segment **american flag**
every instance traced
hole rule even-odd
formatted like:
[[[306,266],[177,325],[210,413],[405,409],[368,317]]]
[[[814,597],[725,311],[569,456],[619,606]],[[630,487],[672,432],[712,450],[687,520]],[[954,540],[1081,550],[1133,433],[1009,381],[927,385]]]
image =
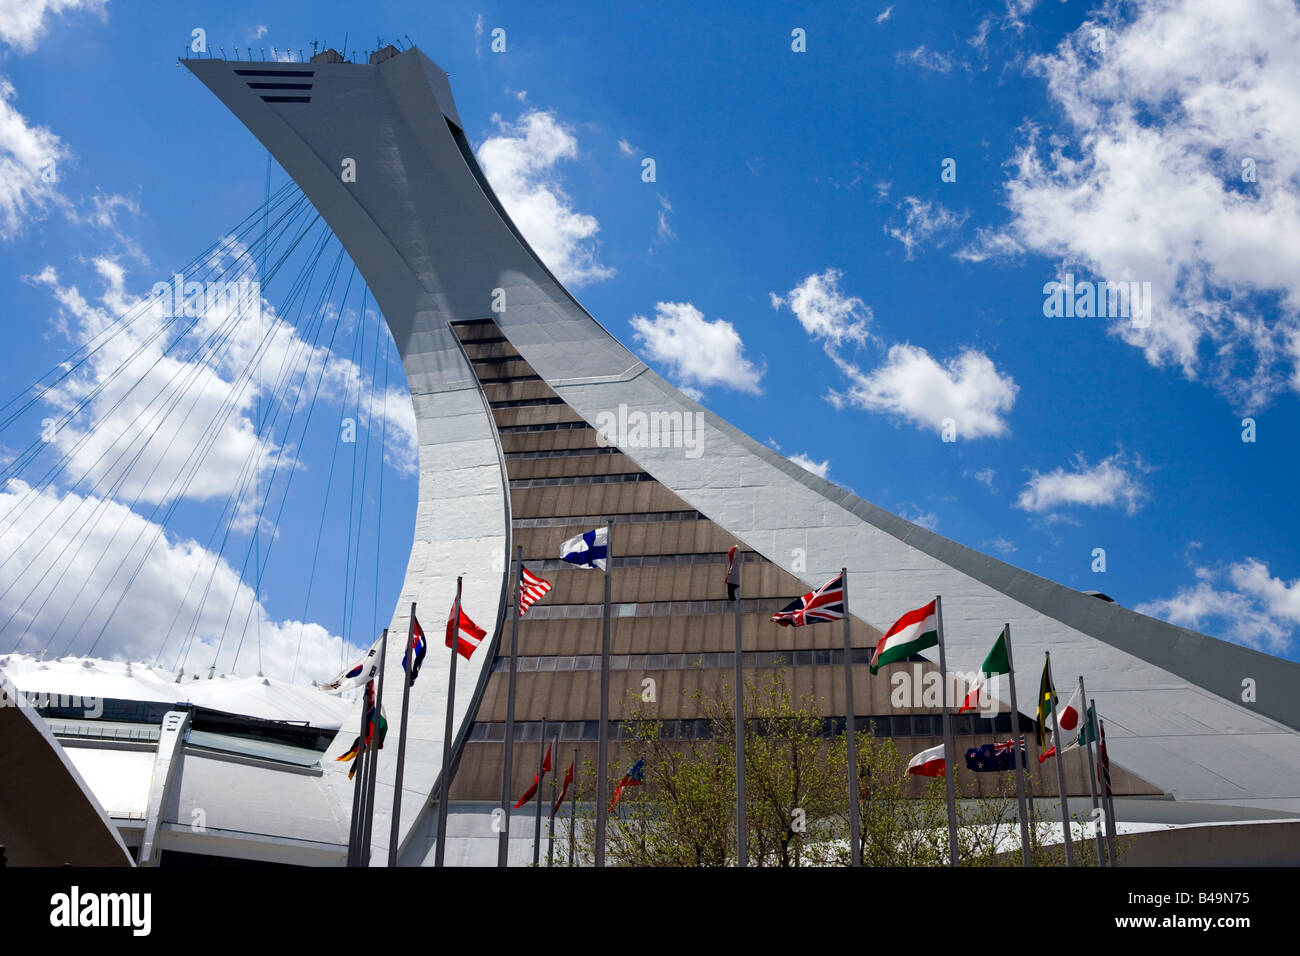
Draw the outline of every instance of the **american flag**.
[[[809,592],[789,604],[771,618],[772,622],[785,626],[793,626],[797,627],[809,624],[842,620],[844,616],[844,590],[843,577],[842,573],[815,591]]]
[[[518,587],[519,615],[524,615],[533,604],[551,590],[552,585],[547,581],[529,571],[521,563]]]

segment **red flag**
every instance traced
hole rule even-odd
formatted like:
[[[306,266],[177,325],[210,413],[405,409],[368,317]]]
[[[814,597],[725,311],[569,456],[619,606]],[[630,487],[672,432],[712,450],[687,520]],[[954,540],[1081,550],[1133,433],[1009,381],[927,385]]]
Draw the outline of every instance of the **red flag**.
[[[551,816],[558,812],[567,794],[568,788],[572,784],[574,777],[574,764],[571,762],[563,780],[561,792],[552,809]]]
[[[520,798],[513,808],[517,809],[528,803],[536,793],[539,785],[539,775],[535,775],[535,778],[532,784]],[[548,745],[542,767],[542,774],[548,772],[552,769],[551,758],[551,745]]]
[[[486,631],[477,625],[467,616],[462,607],[453,604],[452,610],[449,614],[446,631],[446,647],[453,647],[453,634],[457,632],[456,621],[456,613],[459,609],[459,621],[457,651],[460,655],[469,659],[486,635]]]

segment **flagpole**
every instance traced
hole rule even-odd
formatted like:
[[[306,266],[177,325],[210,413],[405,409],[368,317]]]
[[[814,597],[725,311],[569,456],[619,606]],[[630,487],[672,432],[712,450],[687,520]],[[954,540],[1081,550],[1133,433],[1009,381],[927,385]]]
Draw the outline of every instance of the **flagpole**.
[[[955,779],[957,771],[955,755],[955,745],[952,733],[945,645],[942,620],[941,596],[936,596],[935,602],[937,634],[940,660],[942,716],[945,756],[945,784],[949,837],[949,849],[950,865],[956,867],[959,862],[956,807],[955,798]]]
[[[853,672],[851,629],[847,584],[847,567],[841,569],[843,616],[843,630],[847,752],[847,770],[849,793],[850,846],[851,866],[861,867],[859,790]]]
[[[382,715],[382,705],[385,675],[385,663],[388,631],[386,627],[383,632],[379,661],[377,689],[374,708],[375,714],[372,736],[373,741],[369,780],[367,786],[365,830],[363,847],[364,865],[370,866],[377,776],[378,750],[380,743],[380,722]]]
[[[547,805],[550,809],[548,816],[548,834],[547,869],[553,866],[553,858],[555,827],[555,812],[554,802],[548,798]],[[550,796],[554,796],[556,781],[560,759],[558,752],[555,752],[551,779]],[[558,738],[559,734],[557,729],[553,741],[554,746],[558,746]]]
[[[1021,730],[1015,682],[1015,676],[1009,623],[1005,623],[1003,632],[1007,658],[1010,700],[1012,712],[1012,744],[1022,849],[1022,865],[1028,867],[1032,866],[1028,807],[1026,798],[1024,773],[1027,769],[1027,755],[1020,746]]]
[[[1093,745],[1096,735],[1096,729],[1093,723],[1093,713],[1089,706],[1083,676],[1079,675],[1080,697],[1084,704],[1084,720],[1088,729],[1088,737],[1086,744],[1090,788],[1095,821],[1097,811],[1100,809],[1096,777],[1096,769],[1093,754]],[[1103,850],[1103,837],[1104,819],[1095,823],[1094,843],[1099,868],[1105,866]]]
[[[595,866],[602,869],[605,865],[605,847],[607,820],[607,787],[609,712],[610,655],[611,643],[611,578],[613,567],[613,520],[608,520],[607,525],[607,536],[602,637],[600,702],[597,771],[597,794],[595,846]]]
[[[365,762],[366,752],[364,747],[365,731],[368,708],[367,695],[363,689],[359,740],[357,753],[353,756],[354,788],[347,866],[351,867],[359,865],[361,838],[361,822],[363,818],[364,802]]]
[[[536,786],[536,802],[533,856],[533,864],[535,868],[540,865],[541,818],[543,795],[544,767],[547,742],[546,737],[547,722],[544,716],[541,722],[541,730],[539,738],[539,745],[538,768]]]
[[[1106,832],[1108,856],[1112,867],[1116,865],[1116,857],[1115,842],[1117,830],[1117,822],[1115,818],[1113,791],[1109,771],[1109,756],[1107,750],[1107,759],[1104,765],[1105,773],[1104,790],[1107,803],[1106,824]],[[1100,763],[1101,747],[1104,743],[1104,723],[1098,715],[1098,758]]]
[[[448,687],[448,697],[442,757],[442,765],[437,823],[437,840],[435,854],[435,867],[444,867],[450,785],[450,756],[452,747],[455,686],[460,637],[461,599],[463,576],[458,576],[456,593],[450,625],[451,637],[451,656]]]
[[[736,598],[734,602],[734,681],[735,685],[734,730],[736,757],[736,787],[737,867],[747,867],[747,820],[745,719],[744,694],[741,600],[740,594],[742,553],[737,549],[735,557],[735,571],[737,583]]]
[[[1069,818],[1069,812],[1061,750],[1061,743],[1059,730],[1058,697],[1053,680],[1050,685],[1052,696],[1052,707],[1051,718],[1053,726],[1053,747],[1055,755],[1058,783],[1058,791],[1063,829],[1063,842],[1067,867],[1074,867],[1072,842]],[[1046,662],[1050,676],[1050,650],[1046,655]]]
[[[570,808],[571,812],[569,834],[569,867],[576,866],[576,798],[577,790],[576,781],[577,769],[576,765],[577,749],[575,746],[573,753],[573,766],[575,778],[571,784],[572,790],[570,797]]]
[[[512,607],[512,626],[509,668],[502,778],[502,805],[504,816],[502,828],[499,835],[497,867],[508,867],[509,841],[509,826],[512,804],[511,793],[514,740],[514,723],[516,692],[516,675],[518,655],[520,585],[522,577],[522,546],[517,546],[514,573],[514,601]]]
[[[396,770],[395,771],[394,794],[389,846],[388,866],[397,867],[401,802],[404,768],[404,756],[407,733],[407,723],[410,687],[412,682],[411,671],[413,665],[412,645],[416,615],[416,603],[412,602],[403,667],[404,681]]]

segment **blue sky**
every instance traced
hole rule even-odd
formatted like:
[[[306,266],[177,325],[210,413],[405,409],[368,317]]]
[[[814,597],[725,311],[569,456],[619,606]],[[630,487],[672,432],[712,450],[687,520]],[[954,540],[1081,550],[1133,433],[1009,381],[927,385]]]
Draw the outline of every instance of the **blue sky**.
[[[1300,69],[1294,61],[1300,14],[1285,0],[1221,4],[1166,0],[1142,6],[1001,0],[989,2],[762,5],[741,14],[670,3],[539,13],[529,5],[389,4],[360,11],[353,5],[25,3],[0,2],[0,165],[0,286],[7,309],[0,375],[6,400],[73,350],[94,312],[144,295],[263,201],[266,152],[176,60],[200,26],[212,50],[310,50],[312,40],[361,52],[407,35],[449,73],[461,116],[488,175],[525,233],[593,315],[661,372],[741,428],[872,502],[1038,574],[1212,634],[1297,659],[1300,592],[1295,493],[1300,425]],[[261,586],[268,673],[289,671],[302,643],[327,662],[386,622],[402,578],[415,509],[400,377],[354,287],[344,310],[321,415],[293,449],[294,495],[261,540],[276,539]],[[157,607],[166,621],[189,600],[169,582],[212,563],[203,547],[221,512],[222,471],[213,468],[213,496],[182,500],[169,521],[163,557],[150,560],[96,653],[153,658]],[[1065,277],[1151,284],[1150,320],[1045,315],[1045,284]],[[25,530],[5,527],[0,616],[24,623],[0,637],[0,653],[69,599],[62,588],[46,594],[18,575]],[[356,606],[342,619],[349,497],[377,514],[383,474],[379,554],[371,520],[356,559]],[[312,596],[303,604],[332,456],[360,449],[370,434],[370,466],[336,474]],[[251,521],[233,531],[215,580],[237,605]],[[340,447],[332,426],[361,390],[360,445]],[[45,407],[0,433],[9,456],[33,440]],[[51,489],[50,508],[86,489],[66,482]],[[1244,417],[1255,420],[1255,441],[1242,441]],[[370,335],[353,359],[356,330]]]

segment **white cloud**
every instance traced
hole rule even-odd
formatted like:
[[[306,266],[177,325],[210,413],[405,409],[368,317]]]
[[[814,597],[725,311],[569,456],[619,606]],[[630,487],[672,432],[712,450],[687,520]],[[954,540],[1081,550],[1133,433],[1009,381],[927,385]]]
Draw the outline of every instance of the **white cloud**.
[[[925,349],[907,344],[890,347],[884,364],[866,374],[849,362],[840,361],[840,367],[853,381],[845,393],[832,392],[828,397],[838,407],[845,405],[886,413],[938,432],[942,431],[946,419],[953,420],[959,438],[999,437],[1007,433],[1008,427],[1003,415],[1013,407],[1018,389],[1012,378],[999,372],[992,361],[983,353],[969,347],[941,366]]]
[[[552,113],[532,109],[511,124],[494,115],[499,134],[488,137],[477,151],[484,172],[510,216],[534,250],[562,282],[576,287],[613,276],[614,270],[599,263],[595,237],[600,227],[595,217],[575,211],[554,170],[561,161],[578,157],[578,143],[571,130]]]
[[[619,138],[617,145],[621,154],[628,157],[635,157],[639,152],[636,148],[631,145],[626,138]]]
[[[0,513],[10,517],[0,525],[0,549],[11,558],[0,565],[0,616],[14,618],[5,631],[9,640],[21,639],[18,650],[37,652],[52,638],[51,653],[75,652],[88,654],[93,639],[104,629],[94,656],[123,660],[153,660],[163,644],[162,663],[170,667],[197,612],[196,640],[185,663],[192,669],[209,667],[223,631],[227,632],[217,668],[249,675],[258,669],[257,622],[261,614],[261,660],[264,674],[290,680],[301,639],[302,651],[297,670],[298,680],[327,679],[339,668],[342,641],[317,623],[271,620],[228,563],[191,540],[176,540],[120,503],[43,490],[28,507],[15,507],[30,489],[16,480],[0,493]],[[80,515],[94,513],[102,503],[101,517],[80,530]],[[60,590],[45,613],[36,613],[56,586]],[[236,668],[234,655],[242,633],[245,639]],[[212,583],[200,613],[203,590],[210,577]],[[155,542],[141,563],[148,542]],[[138,565],[141,570],[127,586]]]
[[[963,471],[963,477],[970,477],[984,485],[992,491],[994,487],[995,470],[991,468],[983,468],[985,469]]]
[[[1015,506],[1028,512],[1045,513],[1064,506],[1123,507],[1128,514],[1133,514],[1142,507],[1148,496],[1148,492],[1137,477],[1132,474],[1122,454],[1116,453],[1090,467],[1081,455],[1076,459],[1072,471],[1060,466],[1047,474],[1035,471],[1018,498]]]
[[[103,20],[107,0],[0,0],[0,41],[9,45],[24,53],[33,52],[48,30],[47,17],[72,11],[85,10],[96,14]]]
[[[1288,583],[1272,575],[1266,562],[1251,557],[1225,568],[1195,567],[1196,584],[1180,589],[1173,597],[1150,601],[1137,606],[1137,612],[1158,617],[1177,625],[1204,632],[1276,654],[1290,651],[1294,630],[1300,623],[1300,579]]]
[[[268,27],[264,24],[259,24],[249,29],[246,41],[251,42],[263,38],[268,34]]]
[[[824,341],[828,347],[837,347],[847,342],[859,344],[865,343],[872,318],[871,311],[860,298],[845,295],[838,286],[843,274],[840,270],[830,268],[821,273],[810,275],[783,298],[773,293],[769,294],[773,308],[788,306],[810,336]]]
[[[924,70],[946,74],[950,73],[954,67],[954,61],[951,55],[927,49],[923,44],[910,51],[899,52],[895,58],[898,63],[904,65],[912,65]]]
[[[42,218],[49,206],[64,202],[57,189],[60,167],[69,157],[69,152],[58,136],[45,127],[30,125],[25,117],[12,105],[18,94],[8,77],[0,76],[0,238],[8,239],[18,234],[29,220]]]
[[[1024,18],[1037,6],[1039,0],[1005,0],[1006,15],[1004,28],[1009,27],[1021,33],[1025,26]]]
[[[830,467],[830,460],[828,459],[818,462],[803,453],[798,453],[787,457],[789,460],[804,469],[824,479],[828,478]]]
[[[889,224],[884,227],[885,233],[903,244],[908,258],[912,258],[913,252],[918,245],[928,242],[941,248],[964,223],[968,217],[967,213],[956,213],[946,208],[939,202],[924,202],[913,196],[908,196],[903,198],[907,208],[904,225]]]
[[[659,208],[657,216],[657,241],[662,244],[669,242],[676,238],[669,219],[673,211],[673,207],[666,196],[658,195]]]
[[[899,511],[899,516],[910,522],[930,531],[937,531],[939,520],[935,513],[924,511],[914,505],[908,505]]]
[[[893,11],[893,5],[887,7],[874,19],[877,24],[883,23],[890,19]]]
[[[1110,281],[1151,281],[1155,308],[1148,330],[1119,319],[1110,331],[1142,352],[1153,366],[1176,366],[1188,377],[1206,379],[1242,409],[1262,407],[1287,386],[1300,391],[1300,271],[1300,107],[1300,10],[1291,0],[1239,0],[1230,4],[1197,0],[1156,0],[1138,6],[1109,1],[1050,54],[1032,59],[1030,68],[1043,77],[1061,121],[1059,130],[1029,128],[1013,159],[1007,194],[1010,242]],[[1020,0],[1009,12],[1026,12],[1033,4]],[[1251,163],[1257,182],[1247,181]]]
[[[689,303],[658,302],[653,320],[636,314],[630,321],[637,341],[641,343],[649,359],[666,364],[672,375],[686,385],[701,388],[718,385],[757,395],[765,368],[755,366],[744,354],[744,344],[732,324],[722,318],[708,322],[699,310]]]
[[[985,543],[983,547],[990,547],[1002,554],[1010,554],[1016,552],[1019,548],[1011,541],[1003,537],[999,537]]]

